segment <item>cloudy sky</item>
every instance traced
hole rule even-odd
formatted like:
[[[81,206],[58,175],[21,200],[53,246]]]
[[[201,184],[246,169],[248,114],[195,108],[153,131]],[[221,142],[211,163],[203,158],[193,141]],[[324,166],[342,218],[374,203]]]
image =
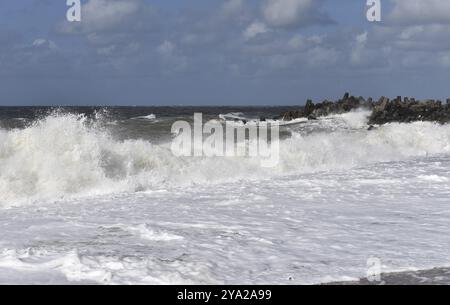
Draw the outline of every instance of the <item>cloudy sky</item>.
[[[366,0],[88,0],[82,1],[82,22],[70,24],[66,19],[66,0],[1,0],[0,5],[0,105],[72,104],[123,105],[268,105],[303,104],[306,99],[334,99],[343,95],[345,91],[364,96],[415,96],[419,98],[450,98],[450,0],[382,0],[382,23],[369,23],[366,18]]]

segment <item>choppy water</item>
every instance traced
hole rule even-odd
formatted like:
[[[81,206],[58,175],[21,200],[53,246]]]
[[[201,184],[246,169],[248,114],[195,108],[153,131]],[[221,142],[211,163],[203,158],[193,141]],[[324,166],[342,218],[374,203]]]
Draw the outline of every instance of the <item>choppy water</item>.
[[[184,107],[158,107],[153,107],[0,107],[0,128],[6,129],[19,128],[23,128],[40,119],[43,119],[51,115],[60,114],[80,114],[84,115],[89,119],[101,118],[99,123],[104,124],[114,137],[119,140],[132,139],[143,139],[155,142],[163,142],[170,139],[170,130],[173,123],[178,120],[185,120],[192,122],[194,113],[202,113],[205,121],[213,119],[218,119],[220,114],[237,113],[241,113],[250,119],[255,118],[268,118],[279,117],[281,113],[288,110],[295,109],[294,107]]]
[[[295,283],[316,283],[362,278],[366,273],[368,257],[380,258],[384,272],[449,266],[450,240],[447,233],[450,226],[450,126],[423,122],[387,125],[367,132],[365,111],[325,118],[285,129],[281,140],[280,163],[274,168],[262,168],[257,160],[246,158],[180,158],[172,155],[168,146],[171,124],[178,119],[192,120],[193,112],[203,112],[206,120],[218,118],[220,114],[237,113],[249,118],[277,116],[287,108],[155,108],[70,109],[0,108],[0,282],[5,283],[175,283]]]

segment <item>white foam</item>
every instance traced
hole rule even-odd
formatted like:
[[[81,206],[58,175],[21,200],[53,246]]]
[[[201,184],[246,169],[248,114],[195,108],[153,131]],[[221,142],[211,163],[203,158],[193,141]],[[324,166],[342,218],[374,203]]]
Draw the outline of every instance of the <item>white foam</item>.
[[[184,238],[181,236],[162,231],[153,229],[148,227],[145,223],[140,225],[134,226],[125,226],[125,230],[134,234],[136,234],[142,238],[143,239],[151,241],[167,241],[180,240]]]
[[[0,283],[52,283],[162,284],[308,284],[365,277],[368,270],[367,260],[372,257],[380,259],[383,272],[399,271],[450,266],[450,259],[444,253],[449,253],[450,249],[448,196],[450,189],[449,183],[435,183],[436,177],[450,179],[450,156],[425,157],[404,161],[372,164],[350,169],[302,174],[257,181],[239,181],[234,183],[173,188],[168,191],[152,191],[85,198],[72,201],[61,200],[51,204],[40,201],[40,205],[3,209],[0,215],[1,238],[0,245]]]
[[[153,145],[149,142],[141,140],[115,141],[107,131],[87,120],[84,116],[53,114],[27,128],[8,131],[0,130],[0,207],[38,200],[51,200],[113,193],[142,191],[168,187],[198,184],[214,184],[245,179],[265,179],[293,174],[350,168],[377,162],[395,161],[450,152],[450,126],[424,122],[417,122],[409,124],[387,124],[369,132],[365,128],[361,128],[366,117],[365,112],[355,112],[313,122],[310,124],[328,124],[342,126],[330,132],[314,132],[306,135],[296,131],[291,137],[280,142],[280,164],[274,168],[262,168],[259,158],[178,158],[172,155],[167,145]]]
[[[223,114],[219,114],[219,118],[222,120],[239,120],[237,121],[247,120],[243,113],[239,112],[232,112],[234,113]]]
[[[418,177],[419,179],[431,182],[439,182],[437,183],[443,182],[447,182],[448,180],[448,178],[446,177],[435,175],[419,175]]]
[[[205,284],[220,284],[209,275],[210,272],[206,266],[202,264],[177,261],[173,262],[169,269],[163,268],[154,260],[150,258],[129,257],[124,259],[112,256],[99,256],[95,257],[87,256],[80,256],[75,249],[66,253],[57,253],[50,251],[43,251],[37,254],[32,253],[28,250],[18,250],[7,249],[0,252],[0,267],[12,274],[10,275],[25,274],[37,274],[35,283],[42,283],[44,278],[49,275],[54,278],[61,274],[70,283],[122,284],[143,284],[156,285],[179,284],[193,284],[197,282],[186,278],[182,274],[202,274],[203,280],[199,281]],[[58,277],[58,283],[62,282]],[[27,280],[21,282],[28,283]]]
[[[154,114],[148,114],[150,115],[142,116],[135,117],[132,119],[137,119],[150,120],[154,120],[156,119],[156,115]]]
[[[21,272],[39,272],[52,270],[54,271],[63,273],[69,281],[92,281],[100,283],[104,283],[111,280],[111,273],[104,270],[94,270],[83,264],[80,259],[76,251],[72,251],[64,255],[56,254],[50,255],[46,253],[33,254],[26,250],[18,252],[16,250],[6,249],[0,255],[0,268],[12,269]]]

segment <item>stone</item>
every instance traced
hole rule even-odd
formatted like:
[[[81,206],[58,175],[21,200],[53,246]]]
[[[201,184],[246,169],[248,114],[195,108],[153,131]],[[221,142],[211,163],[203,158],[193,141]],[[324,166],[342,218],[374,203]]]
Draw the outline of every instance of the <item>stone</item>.
[[[333,114],[340,114],[361,108],[371,110],[372,112],[369,118],[369,130],[372,130],[373,125],[378,125],[395,122],[432,121],[443,123],[450,122],[450,98],[446,100],[446,104],[444,107],[442,102],[438,100],[430,100],[418,101],[414,98],[406,97],[397,96],[393,101],[383,95],[375,104],[371,97],[366,100],[362,97],[352,96],[346,92],[343,98],[335,102],[324,100],[323,102],[315,104],[311,99],[307,100],[305,106],[295,111],[289,111],[281,115],[282,119],[287,121],[299,118],[306,118],[313,120],[323,116],[327,116]]]
[[[313,100],[307,100],[304,110],[304,115],[307,117],[312,114],[315,109],[315,106],[313,102],[311,101]]]

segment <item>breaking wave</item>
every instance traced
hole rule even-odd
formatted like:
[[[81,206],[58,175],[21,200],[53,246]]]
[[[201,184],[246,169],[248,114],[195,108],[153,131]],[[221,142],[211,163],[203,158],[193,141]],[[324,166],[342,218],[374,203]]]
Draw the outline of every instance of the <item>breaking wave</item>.
[[[154,114],[148,114],[150,115],[142,116],[135,117],[132,119],[145,120],[154,120],[156,119],[156,115]]]
[[[292,136],[280,142],[280,162],[276,168],[261,168],[259,158],[185,158],[175,157],[170,151],[169,145],[155,145],[145,140],[134,140],[118,141],[103,127],[80,115],[54,113],[23,129],[7,130],[0,130],[0,206],[5,206],[39,200],[57,200],[75,197],[97,195],[121,192],[134,192],[174,186],[189,186],[209,183],[213,184],[244,179],[257,179],[319,171],[345,169],[372,163],[403,160],[408,158],[450,153],[450,126],[424,122],[418,122],[407,124],[388,124],[371,131],[365,130],[365,113],[355,113],[338,116],[339,125],[333,117],[311,123],[311,127],[315,124],[323,124],[333,128],[311,133],[293,132]]]

